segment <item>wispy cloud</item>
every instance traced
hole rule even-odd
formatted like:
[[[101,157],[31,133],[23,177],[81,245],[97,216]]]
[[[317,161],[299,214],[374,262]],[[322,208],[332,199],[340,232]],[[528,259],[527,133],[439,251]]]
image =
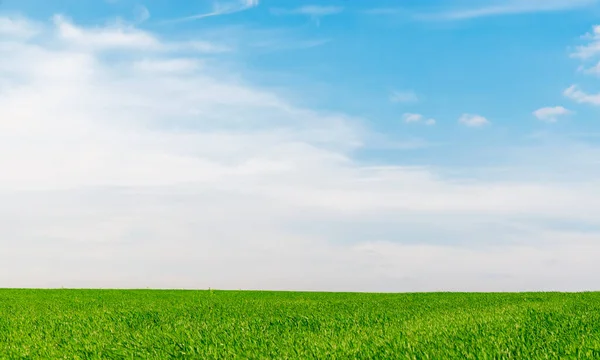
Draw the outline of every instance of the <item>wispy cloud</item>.
[[[407,14],[411,13],[406,10],[407,9],[401,8],[390,7],[387,7],[383,8],[374,8],[368,9],[364,11],[365,14],[374,15],[392,15]]]
[[[256,26],[249,24],[236,24],[230,25],[220,26],[208,29],[203,32],[202,37],[211,47],[218,47],[231,52],[235,52],[239,54],[247,51],[254,53],[269,53],[283,51],[290,51],[314,48],[325,45],[333,41],[333,38],[329,38],[309,35],[288,27],[280,27],[274,28],[268,27]]]
[[[147,7],[146,7],[142,5],[136,5],[133,12],[134,14],[134,19],[137,24],[144,22],[149,19],[151,15],[150,12]]]
[[[600,62],[598,62],[598,57],[600,57],[600,25],[592,26],[592,31],[587,33],[580,38],[586,40],[585,44],[577,46],[574,51],[571,52],[570,56],[581,61],[578,70],[586,74],[600,75]],[[564,96],[580,104],[600,105],[600,93],[589,93],[583,90],[577,85],[573,84],[563,91]],[[596,61],[595,65],[589,65],[589,61]]]
[[[273,8],[269,11],[274,15],[297,15],[308,16],[315,25],[320,26],[320,19],[325,16],[329,16],[333,15],[338,14],[344,11],[344,7],[334,6],[307,5],[296,8],[291,9],[277,8]]]
[[[533,112],[533,115],[540,120],[547,122],[556,122],[559,117],[567,115],[572,113],[571,111],[561,106],[556,106],[554,107],[546,107],[538,109]]]
[[[247,10],[255,7],[259,5],[259,0],[236,0],[238,1],[220,2],[216,2],[213,4],[212,11],[178,18],[164,21],[161,23],[176,23],[192,21],[215,16],[226,15],[235,13]]]
[[[595,0],[509,0],[507,1],[499,1],[493,2],[481,7],[457,9],[435,13],[421,14],[415,17],[424,20],[464,20],[476,18],[506,15],[511,15],[541,12],[551,12],[571,10],[590,6],[598,2]]]
[[[307,5],[296,8],[290,9],[274,8],[270,9],[271,13],[275,15],[303,15],[313,17],[320,17],[324,16],[337,14],[343,12],[345,8],[338,6],[328,6],[310,5]]]
[[[459,118],[459,123],[464,125],[468,127],[481,127],[490,124],[490,121],[484,117],[480,115],[473,114],[469,114],[465,113]]]
[[[436,124],[436,120],[432,118],[426,119],[422,114],[414,113],[404,113],[402,117],[405,123],[422,123],[428,126],[431,126]]]
[[[397,91],[395,90],[391,92],[389,96],[389,100],[394,103],[409,103],[416,102],[418,101],[418,97],[415,92],[410,90],[406,91]]]
[[[24,18],[20,17],[10,17],[0,16],[0,35],[25,38],[31,37],[39,33],[42,29],[40,25],[34,22]]]
[[[600,105],[600,94],[589,94],[582,90],[576,85],[573,85],[568,88],[564,90],[563,94],[567,97],[578,103],[581,103],[595,105]]]
[[[101,29],[84,29],[77,26],[64,16],[60,15],[54,15],[53,20],[58,38],[69,43],[83,47],[90,48],[110,48],[133,49],[157,49],[161,47],[159,40],[155,36],[131,26],[123,26],[119,25]]]
[[[145,60],[140,60],[132,64],[133,69],[154,74],[163,74],[186,73],[191,73],[197,70],[201,66],[201,62],[195,59],[181,58],[176,59],[156,60],[147,59]]]
[[[269,51],[270,50],[290,50],[307,49],[322,46],[331,42],[332,39],[325,38],[323,39],[286,39],[288,40],[274,39],[258,40],[248,44],[250,47]]]
[[[586,60],[596,57],[600,54],[600,25],[597,25],[592,28],[592,32],[585,34],[582,38],[589,41],[586,44],[577,46],[573,52],[571,53],[571,57]]]
[[[407,123],[419,122],[420,121],[423,119],[423,115],[415,113],[406,113],[404,114],[403,115],[403,120]]]
[[[579,70],[586,74],[592,74],[590,75],[600,76],[600,62],[597,63],[589,67],[587,67],[583,65],[580,66],[578,70]]]
[[[220,53],[232,51],[227,46],[206,41],[199,40],[172,42],[167,43],[163,42],[155,35],[130,25],[124,24],[115,24],[108,27],[98,28],[84,28],[75,24],[64,16],[56,14],[53,18],[57,38],[68,45],[84,49],[105,50],[135,50],[142,51],[175,52]]]

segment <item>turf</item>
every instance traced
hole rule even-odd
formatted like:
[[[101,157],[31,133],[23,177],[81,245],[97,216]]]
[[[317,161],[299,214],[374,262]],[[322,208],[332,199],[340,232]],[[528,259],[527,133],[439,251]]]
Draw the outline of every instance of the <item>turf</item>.
[[[179,358],[206,359],[393,359],[537,359],[600,358],[600,293],[530,293],[510,294],[452,293],[382,294],[206,291],[98,290],[0,290],[0,358],[13,359],[65,358],[156,359]]]

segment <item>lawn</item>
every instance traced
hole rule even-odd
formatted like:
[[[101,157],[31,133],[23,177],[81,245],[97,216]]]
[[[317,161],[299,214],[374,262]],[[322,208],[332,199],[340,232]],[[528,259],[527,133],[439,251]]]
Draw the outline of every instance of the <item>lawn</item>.
[[[390,294],[213,291],[102,290],[0,290],[0,359],[67,358],[156,359],[179,358],[208,359],[328,359],[531,359],[600,358],[600,293],[436,293]]]

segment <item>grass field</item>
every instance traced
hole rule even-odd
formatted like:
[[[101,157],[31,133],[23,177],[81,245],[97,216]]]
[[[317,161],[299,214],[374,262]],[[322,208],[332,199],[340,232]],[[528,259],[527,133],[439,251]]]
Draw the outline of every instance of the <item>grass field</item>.
[[[294,359],[298,358],[381,359],[531,359],[600,358],[600,293],[575,293],[470,294],[461,293],[383,294],[205,291],[97,290],[0,290],[0,359],[75,358],[156,359],[179,358],[210,359]]]

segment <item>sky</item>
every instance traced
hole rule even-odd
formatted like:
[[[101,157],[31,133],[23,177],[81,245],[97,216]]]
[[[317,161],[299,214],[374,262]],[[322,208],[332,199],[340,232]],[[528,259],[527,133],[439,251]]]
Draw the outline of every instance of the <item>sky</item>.
[[[393,0],[354,1],[240,0],[2,0],[0,12],[0,287],[245,289],[396,292],[433,291],[579,291],[600,289],[600,121],[600,0],[495,0],[491,1]]]

